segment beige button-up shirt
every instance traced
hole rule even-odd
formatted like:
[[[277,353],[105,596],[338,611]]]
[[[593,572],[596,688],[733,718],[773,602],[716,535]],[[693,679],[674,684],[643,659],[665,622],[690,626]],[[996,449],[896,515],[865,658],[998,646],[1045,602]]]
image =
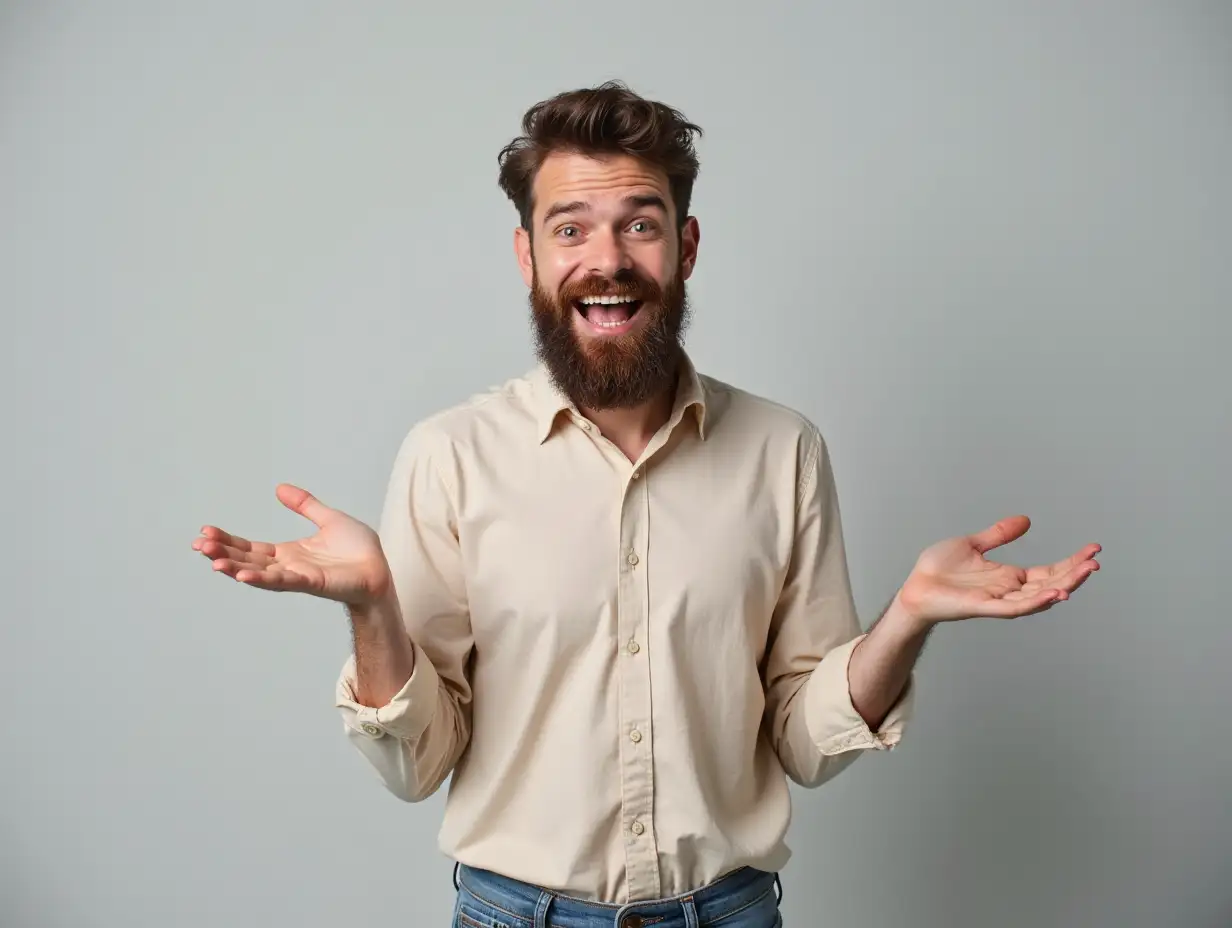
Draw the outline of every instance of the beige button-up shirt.
[[[335,694],[348,736],[392,793],[412,803],[430,795],[452,774],[439,840],[441,851],[456,860],[583,899],[620,903],[666,897],[695,889],[744,864],[775,871],[788,860],[789,778],[815,787],[841,771],[865,750],[893,747],[909,715],[915,686],[910,682],[878,732],[871,731],[851,704],[846,665],[861,632],[851,594],[836,492],[826,445],[814,424],[796,412],[700,374],[686,358],[671,418],[632,463],[555,388],[542,367],[414,425],[396,455],[379,529],[415,655],[414,673],[387,705],[372,708],[357,703],[353,655],[344,667]]]

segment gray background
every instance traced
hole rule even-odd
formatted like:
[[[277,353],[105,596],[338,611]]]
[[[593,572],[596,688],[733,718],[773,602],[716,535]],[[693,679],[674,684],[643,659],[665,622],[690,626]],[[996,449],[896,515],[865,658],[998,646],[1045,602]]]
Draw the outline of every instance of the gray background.
[[[496,154],[531,101],[612,76],[680,107],[706,129],[695,209],[703,229],[690,348],[703,370],[802,409],[822,426],[833,448],[861,613],[871,620],[926,544],[1022,510],[1036,527],[1007,553],[1021,561],[1051,560],[1092,539],[1105,544],[1104,568],[1070,604],[1018,623],[968,622],[938,632],[919,666],[919,717],[899,752],[868,758],[817,792],[797,791],[784,905],[789,926],[1224,926],[1232,924],[1232,757],[1227,590],[1232,222],[1232,17],[1221,3],[960,3],[727,7],[708,4],[258,4],[5,3],[0,14],[0,291],[5,327],[3,624],[0,921],[5,926],[445,925],[452,897],[449,863],[435,849],[443,793],[415,807],[388,796],[344,740],[331,695],[349,644],[344,616],[331,604],[240,588],[213,574],[188,545],[207,520],[259,538],[297,537],[309,527],[273,499],[278,480],[298,482],[361,518],[375,520],[394,450],[414,420],[530,366],[525,297],[510,248],[515,215],[495,185]]]

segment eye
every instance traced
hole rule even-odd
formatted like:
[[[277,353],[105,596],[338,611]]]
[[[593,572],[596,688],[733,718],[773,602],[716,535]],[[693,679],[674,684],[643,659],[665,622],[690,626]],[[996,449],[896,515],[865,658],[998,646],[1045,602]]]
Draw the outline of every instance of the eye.
[[[573,239],[577,238],[580,232],[576,226],[571,225],[567,225],[558,229],[556,233],[558,237],[562,237],[568,239]]]
[[[635,222],[630,226],[631,231],[637,234],[647,234],[653,232],[654,228],[654,224],[648,220],[643,219]]]

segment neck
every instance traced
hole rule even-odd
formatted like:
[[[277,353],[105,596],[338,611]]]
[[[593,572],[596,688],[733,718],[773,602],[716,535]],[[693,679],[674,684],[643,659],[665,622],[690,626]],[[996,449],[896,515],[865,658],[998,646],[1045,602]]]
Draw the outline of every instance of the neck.
[[[642,455],[652,438],[670,418],[675,399],[676,385],[674,381],[672,385],[648,401],[637,406],[599,410],[580,408],[583,415],[598,426],[601,434],[618,447],[630,461],[637,461]]]

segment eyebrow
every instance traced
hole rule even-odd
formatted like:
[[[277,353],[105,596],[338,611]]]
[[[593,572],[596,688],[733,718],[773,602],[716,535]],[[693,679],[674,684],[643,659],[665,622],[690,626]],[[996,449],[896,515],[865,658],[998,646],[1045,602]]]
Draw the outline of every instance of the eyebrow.
[[[547,210],[542,220],[544,224],[559,216],[568,214],[589,212],[590,208],[589,204],[583,201],[557,202]],[[668,210],[664,199],[656,194],[637,194],[626,196],[622,201],[626,206],[637,208],[655,207],[661,210],[666,214]]]

